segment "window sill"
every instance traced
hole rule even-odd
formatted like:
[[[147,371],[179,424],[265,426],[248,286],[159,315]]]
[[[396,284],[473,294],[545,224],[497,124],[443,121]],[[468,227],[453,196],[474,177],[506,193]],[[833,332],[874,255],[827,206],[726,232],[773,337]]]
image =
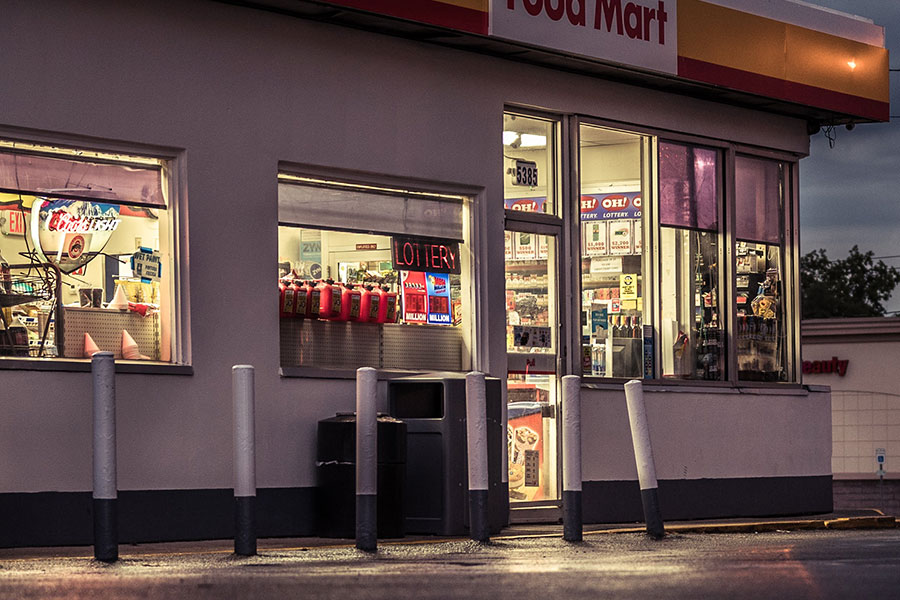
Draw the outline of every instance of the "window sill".
[[[72,359],[10,358],[2,357],[0,361],[0,370],[52,371],[57,372],[91,372],[91,359]],[[193,375],[193,367],[189,365],[181,365],[157,362],[117,360],[115,363],[116,373],[123,374],[185,375]]]
[[[656,392],[662,391],[680,393],[705,393],[765,395],[774,393],[786,395],[806,395],[811,391],[822,391],[795,383],[776,383],[746,382],[736,383],[724,381],[701,381],[646,379],[638,379],[646,390]],[[614,379],[587,378],[583,380],[582,387],[587,389],[608,390],[622,390],[625,383],[632,380],[626,378]]]
[[[284,378],[334,379],[356,379],[356,369],[331,369],[316,367],[284,366],[279,369],[280,376]],[[432,376],[439,377],[443,375],[457,376],[464,375],[469,371],[439,371],[417,370],[376,369],[378,380],[389,380],[403,377],[418,376]]]

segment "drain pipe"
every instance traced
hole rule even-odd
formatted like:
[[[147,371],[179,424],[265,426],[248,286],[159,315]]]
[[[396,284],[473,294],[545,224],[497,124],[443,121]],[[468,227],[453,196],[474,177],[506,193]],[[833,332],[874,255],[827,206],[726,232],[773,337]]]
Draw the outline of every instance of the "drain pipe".
[[[658,498],[658,487],[650,439],[641,380],[632,380],[624,385],[628,412],[638,474],[647,533],[654,539],[661,539],[665,534]]]

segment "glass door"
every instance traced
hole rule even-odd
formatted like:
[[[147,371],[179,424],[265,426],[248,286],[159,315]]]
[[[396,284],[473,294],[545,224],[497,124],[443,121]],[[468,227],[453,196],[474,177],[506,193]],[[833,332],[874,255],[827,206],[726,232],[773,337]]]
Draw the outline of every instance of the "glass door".
[[[558,505],[560,494],[559,488],[558,427],[557,419],[559,350],[560,344],[558,294],[558,236],[538,233],[533,231],[507,230],[505,234],[505,267],[508,374],[508,449],[509,493],[512,508]]]

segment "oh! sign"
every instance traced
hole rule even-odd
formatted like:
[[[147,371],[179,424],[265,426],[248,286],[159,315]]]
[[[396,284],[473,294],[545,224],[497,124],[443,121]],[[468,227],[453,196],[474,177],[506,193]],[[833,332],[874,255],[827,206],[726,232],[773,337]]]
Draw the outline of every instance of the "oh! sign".
[[[418,271],[422,272],[459,274],[461,272],[460,261],[459,242],[454,240],[401,236],[394,236],[391,243],[393,269],[397,270]]]

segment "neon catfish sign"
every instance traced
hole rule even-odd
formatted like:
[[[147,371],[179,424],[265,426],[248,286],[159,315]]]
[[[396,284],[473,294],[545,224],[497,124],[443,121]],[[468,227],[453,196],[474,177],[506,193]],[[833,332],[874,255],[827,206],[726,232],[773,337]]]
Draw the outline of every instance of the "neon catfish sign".
[[[492,0],[490,36],[531,43],[539,46],[573,52],[603,60],[677,75],[676,27],[677,23],[677,3],[672,0]]]

